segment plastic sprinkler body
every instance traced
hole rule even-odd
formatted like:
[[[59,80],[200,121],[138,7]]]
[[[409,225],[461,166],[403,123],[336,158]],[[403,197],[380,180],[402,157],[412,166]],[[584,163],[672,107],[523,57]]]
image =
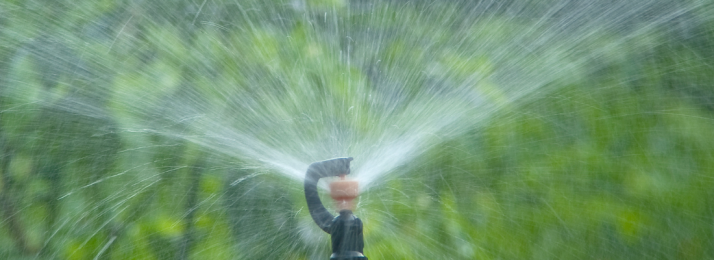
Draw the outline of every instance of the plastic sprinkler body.
[[[329,259],[340,260],[367,260],[363,253],[364,244],[363,239],[363,225],[360,219],[353,215],[354,204],[353,201],[358,195],[358,182],[345,179],[345,175],[350,173],[349,164],[352,158],[348,158],[337,158],[314,163],[309,166],[306,174],[304,186],[306,199],[311,216],[315,222],[322,230],[331,235],[332,249],[332,254]],[[333,216],[323,205],[318,195],[317,188],[317,183],[320,178],[340,176],[340,179],[335,181],[330,184],[330,194],[335,202],[339,212],[339,216]]]
[[[330,194],[331,198],[335,201],[337,207],[340,211],[347,210],[354,211],[354,204],[353,200],[358,196],[359,185],[357,181],[345,179],[345,175],[339,175],[339,179],[334,181],[329,184],[330,190]]]

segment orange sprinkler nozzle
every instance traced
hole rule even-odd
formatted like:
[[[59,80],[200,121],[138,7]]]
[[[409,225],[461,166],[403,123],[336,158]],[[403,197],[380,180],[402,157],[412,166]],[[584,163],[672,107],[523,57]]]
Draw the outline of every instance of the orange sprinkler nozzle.
[[[353,201],[358,195],[359,186],[357,181],[346,179],[344,175],[340,175],[340,179],[332,182],[329,186],[330,188],[330,195],[336,203],[339,210],[344,210],[346,209],[353,210]]]

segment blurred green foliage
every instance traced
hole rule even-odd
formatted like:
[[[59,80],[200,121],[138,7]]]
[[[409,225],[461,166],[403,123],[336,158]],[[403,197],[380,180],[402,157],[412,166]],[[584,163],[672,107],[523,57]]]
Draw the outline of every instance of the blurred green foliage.
[[[234,105],[229,96],[252,96],[256,101],[279,92],[296,99],[315,98],[302,92],[307,85],[334,99],[335,106],[356,107],[360,131],[369,131],[375,116],[352,95],[354,86],[377,86],[376,81],[407,86],[412,98],[434,84],[428,76],[433,59],[446,68],[450,82],[468,82],[474,74],[484,78],[475,88],[500,109],[488,121],[429,150],[361,196],[358,213],[365,223],[366,255],[373,259],[699,259],[714,258],[714,95],[712,65],[714,58],[714,15],[709,2],[696,2],[701,7],[681,15],[681,28],[666,26],[623,40],[622,32],[596,31],[576,50],[543,47],[521,57],[508,52],[478,54],[516,40],[533,43],[542,32],[535,28],[530,36],[515,33],[531,25],[525,14],[516,15],[497,9],[479,14],[490,18],[472,26],[456,29],[455,21],[473,14],[459,12],[485,2],[377,1],[318,0],[296,1],[0,1],[0,258],[12,259],[321,259],[329,254],[329,239],[312,225],[302,194],[302,185],[272,172],[254,169],[191,142],[152,131],[125,131],[135,125],[157,126],[192,135],[192,129],[169,119],[174,100],[194,102],[230,116]],[[561,65],[567,74],[548,83],[547,91],[513,103],[490,78]],[[513,1],[502,5],[522,2],[535,18],[556,1]],[[334,54],[344,51],[380,61],[353,61]],[[382,42],[382,49],[360,48],[358,42]],[[295,107],[275,112],[274,117],[287,120]],[[357,40],[329,36],[348,29]],[[200,93],[199,98],[188,94],[187,88]],[[587,59],[572,58],[598,51]],[[566,70],[574,62],[580,62],[576,70]]]

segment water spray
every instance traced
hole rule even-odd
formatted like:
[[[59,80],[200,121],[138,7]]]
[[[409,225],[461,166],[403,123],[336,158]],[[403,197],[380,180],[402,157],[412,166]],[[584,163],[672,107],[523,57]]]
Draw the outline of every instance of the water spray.
[[[348,260],[367,259],[363,253],[364,244],[363,237],[363,225],[360,219],[353,214],[354,206],[353,200],[358,196],[358,182],[345,178],[350,172],[350,162],[354,159],[351,157],[347,158],[338,158],[312,163],[307,170],[304,183],[305,196],[311,216],[315,222],[322,230],[331,235],[332,249],[332,254],[329,259],[340,260]],[[339,212],[339,216],[333,216],[324,206],[319,197],[317,189],[317,184],[320,178],[339,176],[339,180],[335,181],[330,184],[330,196],[334,199]]]

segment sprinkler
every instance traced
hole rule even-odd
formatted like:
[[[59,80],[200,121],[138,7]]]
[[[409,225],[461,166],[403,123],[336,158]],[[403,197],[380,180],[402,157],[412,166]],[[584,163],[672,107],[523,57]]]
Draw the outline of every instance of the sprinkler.
[[[353,215],[354,205],[353,201],[358,195],[358,183],[353,180],[346,179],[346,175],[350,174],[350,162],[354,159],[351,157],[347,158],[338,158],[312,163],[308,168],[306,175],[304,184],[305,196],[311,216],[315,222],[322,230],[331,235],[332,251],[331,260],[367,260],[363,253],[364,244],[363,239],[363,225],[360,219]],[[334,199],[339,212],[339,216],[333,216],[323,205],[318,195],[317,184],[320,178],[339,176],[339,180],[335,181],[330,184],[330,196]]]

